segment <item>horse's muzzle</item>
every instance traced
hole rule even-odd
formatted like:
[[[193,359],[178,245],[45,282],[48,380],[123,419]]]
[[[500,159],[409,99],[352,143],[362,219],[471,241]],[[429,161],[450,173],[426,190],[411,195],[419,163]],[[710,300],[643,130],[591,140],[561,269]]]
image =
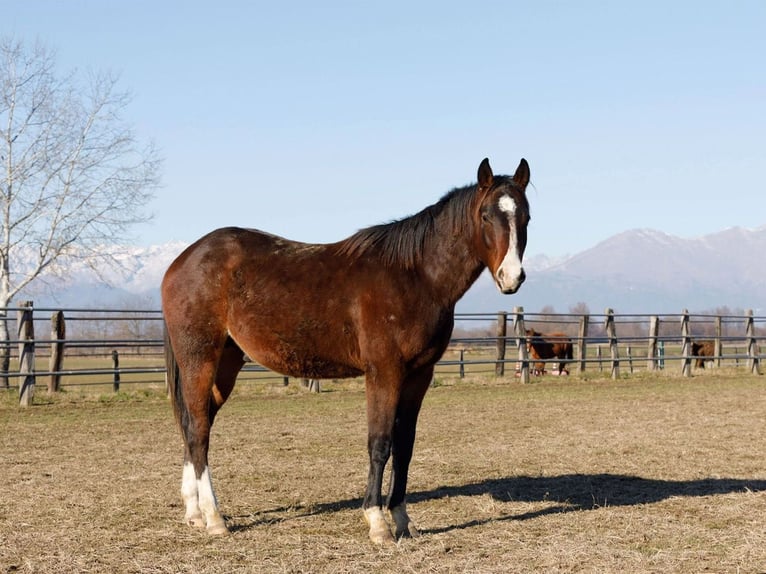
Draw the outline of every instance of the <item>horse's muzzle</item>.
[[[519,274],[514,277],[507,278],[502,268],[498,270],[495,278],[498,289],[504,294],[512,294],[518,291],[526,278],[525,272],[522,267]]]

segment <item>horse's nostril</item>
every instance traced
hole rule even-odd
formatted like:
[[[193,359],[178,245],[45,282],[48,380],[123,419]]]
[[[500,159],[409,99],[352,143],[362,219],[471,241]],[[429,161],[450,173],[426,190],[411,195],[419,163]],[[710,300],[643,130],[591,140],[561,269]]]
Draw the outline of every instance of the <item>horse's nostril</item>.
[[[497,278],[500,280],[502,280],[504,276],[504,272],[503,269],[499,269],[497,272]]]

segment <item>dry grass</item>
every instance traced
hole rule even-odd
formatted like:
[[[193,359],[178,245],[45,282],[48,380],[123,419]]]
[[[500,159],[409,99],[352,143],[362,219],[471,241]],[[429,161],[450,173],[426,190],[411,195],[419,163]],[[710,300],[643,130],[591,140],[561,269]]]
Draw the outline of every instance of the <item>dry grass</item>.
[[[0,572],[144,572],[148,573],[299,572],[473,572],[766,572],[766,380],[737,372],[720,371],[687,379],[665,375],[639,375],[620,381],[592,378],[550,379],[524,386],[511,379],[443,380],[428,394],[421,418],[410,484],[410,512],[425,535],[378,550],[369,543],[360,508],[366,475],[364,396],[360,383],[329,386],[319,395],[277,386],[244,385],[225,408],[214,429],[211,463],[218,496],[233,528],[233,536],[215,540],[182,524],[180,496],[181,444],[166,400],[159,391],[100,397],[68,394],[22,411],[6,396],[0,404]]]

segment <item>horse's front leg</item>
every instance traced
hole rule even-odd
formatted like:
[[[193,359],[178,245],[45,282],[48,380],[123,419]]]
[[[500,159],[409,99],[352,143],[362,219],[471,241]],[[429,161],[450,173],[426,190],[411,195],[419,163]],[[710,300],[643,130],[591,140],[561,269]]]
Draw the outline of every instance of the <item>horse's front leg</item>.
[[[405,501],[409,467],[413,452],[417,420],[422,402],[433,376],[433,367],[409,376],[405,382],[398,405],[393,434],[391,481],[387,505],[394,523],[396,538],[420,536],[419,532],[407,513]]]
[[[390,453],[391,437],[377,436],[370,435],[368,439],[368,447],[370,464],[367,489],[363,505],[364,515],[369,527],[369,537],[372,542],[378,544],[385,544],[395,542],[382,509],[383,503],[381,494],[382,486],[382,475]]]
[[[363,505],[364,516],[369,526],[369,536],[372,542],[380,545],[395,542],[383,513],[382,484],[383,475],[386,464],[390,456],[398,390],[390,386],[381,383],[380,379],[368,375],[366,384],[367,400],[369,469],[367,487]]]

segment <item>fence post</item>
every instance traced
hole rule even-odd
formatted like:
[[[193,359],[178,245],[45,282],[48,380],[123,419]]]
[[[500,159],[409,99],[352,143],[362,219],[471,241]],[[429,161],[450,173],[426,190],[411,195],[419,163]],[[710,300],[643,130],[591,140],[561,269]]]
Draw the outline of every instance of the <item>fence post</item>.
[[[684,309],[682,313],[681,324],[681,332],[682,348],[681,352],[682,358],[682,376],[691,377],[692,356],[691,347],[691,339],[689,329],[689,313],[687,309]]]
[[[580,320],[579,326],[578,343],[578,353],[577,359],[579,363],[578,369],[581,374],[586,370],[586,364],[587,348],[586,339],[588,331],[589,321],[589,315],[583,315]]]
[[[596,355],[598,363],[599,372],[603,372],[602,351],[602,347],[599,343],[599,345],[597,345],[597,350]]]
[[[656,358],[657,352],[657,343],[659,328],[659,316],[654,315],[650,317],[648,339],[647,364],[647,371],[653,371],[657,369],[657,362]]]
[[[51,349],[49,363],[50,378],[48,384],[48,393],[57,393],[60,389],[61,376],[58,372],[62,370],[63,364],[64,352],[64,342],[66,335],[65,320],[63,312],[59,310],[53,313],[51,320]]]
[[[113,388],[114,392],[119,392],[120,384],[119,359],[119,354],[117,350],[113,349],[112,353],[113,373]]]
[[[505,368],[506,347],[507,325],[507,312],[499,312],[497,318],[496,337],[497,361],[495,365],[495,372],[496,376],[504,376]],[[461,357],[461,371],[462,369],[462,355]]]
[[[606,317],[605,322],[605,329],[607,336],[609,339],[611,362],[611,378],[615,379],[619,378],[619,361],[618,342],[616,332],[616,328],[614,320],[614,312],[610,307],[605,310]]]
[[[717,368],[721,368],[722,345],[722,336],[723,332],[722,327],[722,318],[720,315],[715,317],[714,323],[715,329],[714,350],[715,360],[715,364]]]
[[[9,330],[10,320],[7,308],[0,308],[0,389],[9,389],[9,383],[10,363],[11,349],[11,344],[12,336]]]
[[[34,362],[34,336],[33,313],[33,301],[25,301],[20,303],[21,308],[17,311],[17,315],[19,354],[19,396],[20,406],[28,407],[32,404],[34,396],[35,385]]]
[[[459,355],[459,376],[461,379],[465,378],[465,370],[464,353],[465,349],[464,348],[460,348]],[[503,357],[504,359],[504,354]]]
[[[752,374],[761,374],[759,361],[757,341],[756,340],[753,316],[753,312],[750,308],[746,313],[746,334],[747,342],[748,368]]]
[[[516,306],[513,312],[513,331],[517,341],[518,351],[518,360],[520,364],[519,374],[521,383],[529,383],[530,376],[529,371],[529,364],[527,352],[526,330],[525,330],[523,314],[524,310],[522,306]]]

